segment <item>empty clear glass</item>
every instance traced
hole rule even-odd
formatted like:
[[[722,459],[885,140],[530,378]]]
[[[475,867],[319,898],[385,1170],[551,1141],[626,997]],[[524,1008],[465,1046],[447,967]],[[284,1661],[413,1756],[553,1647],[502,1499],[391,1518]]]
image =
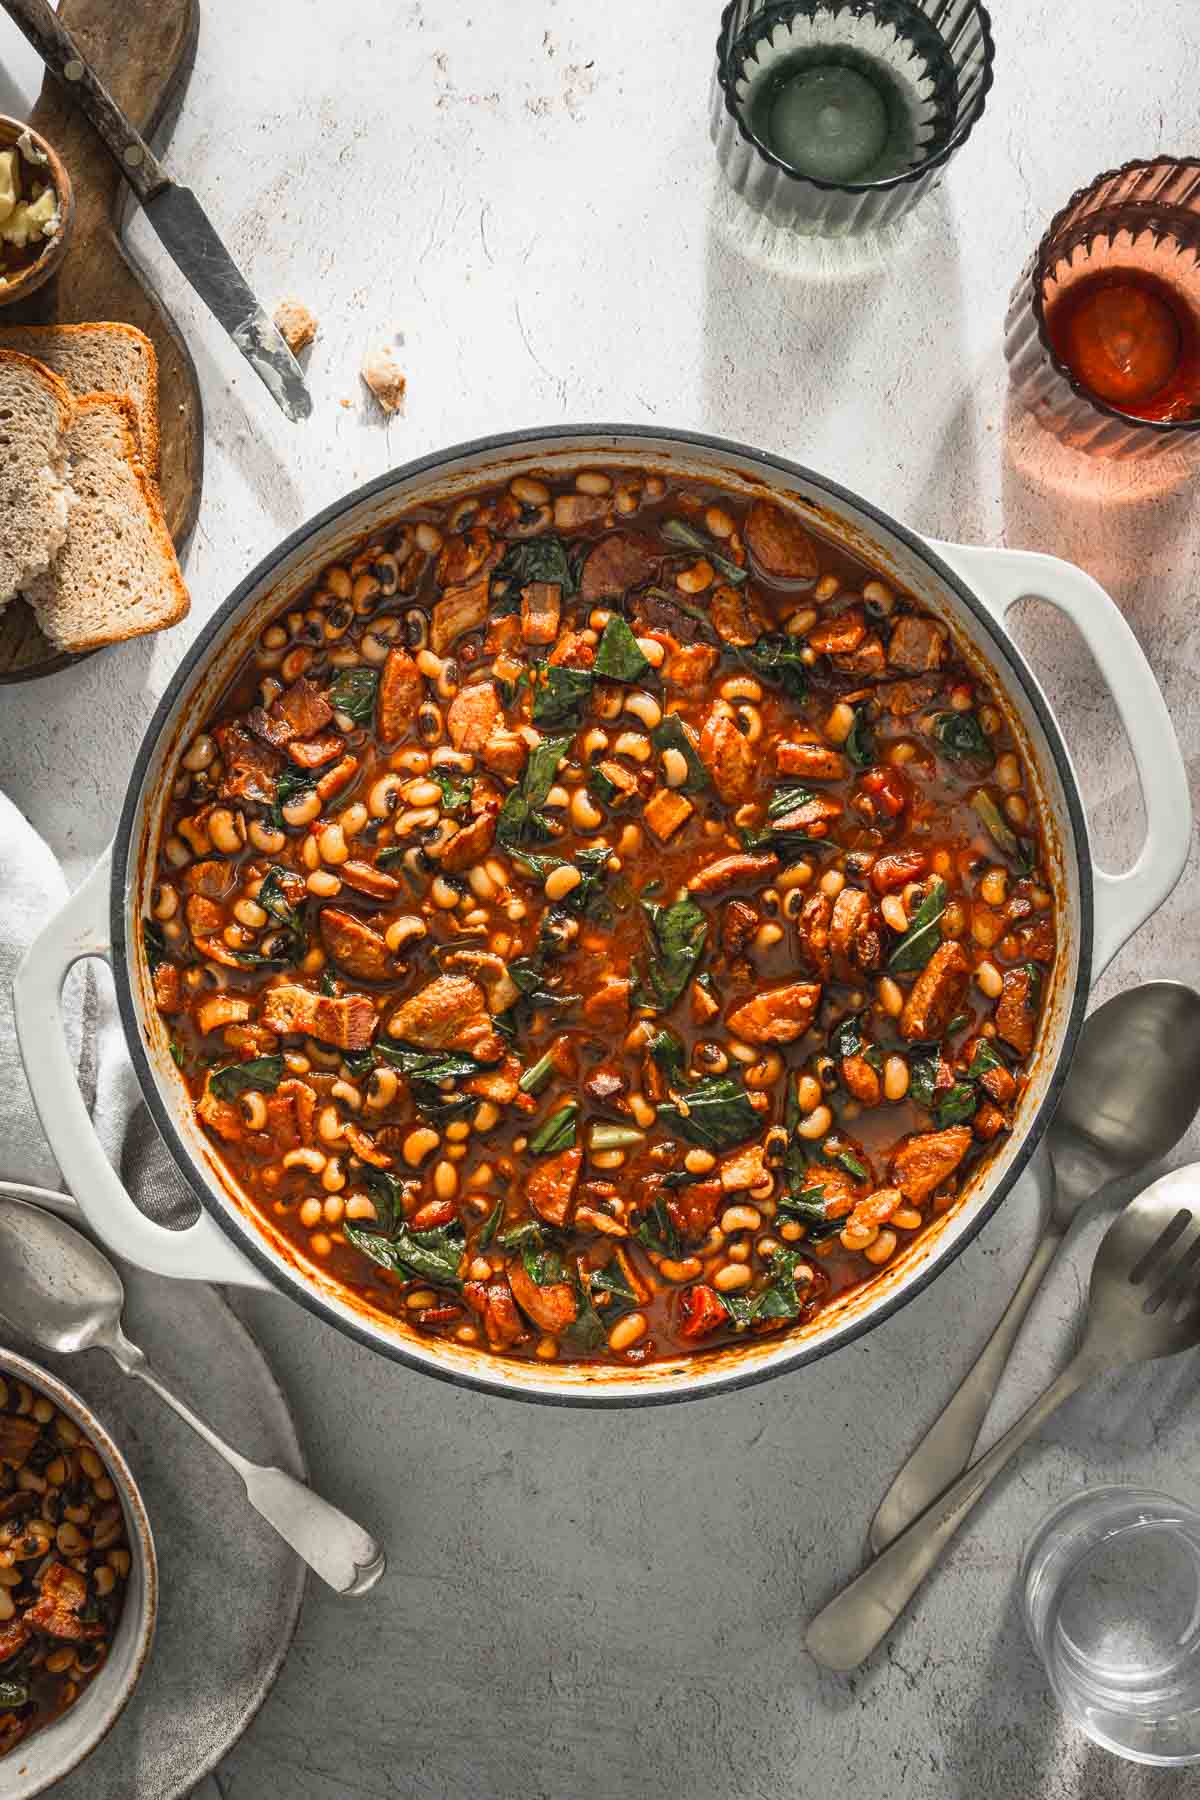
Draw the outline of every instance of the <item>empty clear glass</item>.
[[[1114,1485],[1086,1490],[1072,1496],[1045,1517],[1026,1546],[1022,1564],[1026,1624],[1065,1713],[1100,1745],[1124,1757],[1149,1764],[1176,1765],[1200,1760],[1200,1511],[1154,1491]]]

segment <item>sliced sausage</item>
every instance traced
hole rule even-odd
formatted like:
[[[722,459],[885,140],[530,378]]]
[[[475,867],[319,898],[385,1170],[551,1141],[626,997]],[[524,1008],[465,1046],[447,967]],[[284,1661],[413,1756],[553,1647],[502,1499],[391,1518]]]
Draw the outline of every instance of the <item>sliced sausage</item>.
[[[1037,1016],[1033,982],[1028,971],[1022,968],[1010,970],[1004,975],[1001,995],[996,1006],[995,1021],[998,1034],[1024,1059],[1032,1050]]]
[[[848,773],[847,760],[842,753],[826,744],[816,734],[799,739],[779,741],[775,747],[776,773],[788,777],[802,777],[809,780],[842,780]]]
[[[300,677],[281,693],[271,709],[273,716],[282,718],[296,737],[307,737],[321,731],[333,719],[333,708],[325,694],[308,678]]]
[[[902,1036],[909,1041],[932,1041],[940,1039],[961,1001],[970,971],[970,963],[961,945],[952,939],[941,944],[915,982],[901,1013],[899,1027]]]
[[[727,1021],[730,1030],[750,1043],[790,1043],[804,1035],[811,1026],[821,995],[821,984],[797,982],[756,994],[729,1015]]]
[[[726,856],[698,871],[687,883],[690,893],[709,895],[722,892],[734,887],[755,883],[779,867],[779,858],[772,853],[758,854],[743,853]]]
[[[722,584],[714,590],[709,605],[713,625],[723,641],[736,647],[747,647],[754,644],[771,626],[757,593],[747,583],[740,587]]]
[[[538,581],[529,583],[522,591],[520,619],[522,641],[528,645],[542,645],[552,643],[557,636],[560,622],[562,589],[559,583]]]
[[[679,646],[669,653],[664,670],[664,676],[667,686],[685,690],[706,686],[719,659],[719,652],[709,645],[697,642]]]
[[[515,1261],[508,1266],[509,1281],[513,1295],[521,1309],[541,1330],[555,1336],[566,1330],[576,1320],[578,1308],[575,1290],[569,1283],[561,1282],[541,1286],[532,1280],[521,1261]]]
[[[583,1153],[580,1149],[571,1148],[536,1163],[527,1180],[526,1195],[530,1208],[548,1224],[561,1228],[566,1223],[577,1186]]]
[[[232,723],[216,727],[213,733],[221,751],[224,767],[220,796],[228,800],[252,800],[265,805],[274,804],[276,778],[283,765],[280,756],[268,746],[256,741],[240,724]]]
[[[868,894],[857,888],[845,887],[835,900],[830,924],[829,941],[834,954],[846,968],[866,972],[878,968],[882,952],[882,941],[873,905]]]
[[[430,625],[430,647],[435,655],[444,656],[454,642],[460,637],[483,626],[487,618],[490,601],[490,580],[485,572],[468,585],[447,589],[433,606]]]
[[[402,647],[393,647],[388,653],[381,675],[376,712],[376,723],[381,741],[392,744],[403,737],[415,721],[423,698],[423,679],[414,659]]]
[[[893,1154],[891,1161],[891,1172],[893,1180],[910,1200],[918,1203],[926,1199],[954,1173],[972,1143],[972,1132],[967,1126],[957,1126],[942,1131],[916,1134],[903,1141]]]
[[[482,1317],[489,1346],[498,1349],[510,1348],[528,1337],[528,1332],[517,1310],[508,1282],[502,1280],[488,1283],[467,1282],[463,1290],[465,1301]]]
[[[865,616],[860,608],[851,608],[842,613],[826,617],[808,632],[806,642],[820,654],[847,655],[857,651],[867,634]]]
[[[354,915],[337,908],[326,906],[321,909],[318,922],[321,938],[328,954],[338,966],[358,980],[383,980],[395,970],[383,936]]]
[[[344,747],[344,740],[336,733],[327,733],[318,736],[291,740],[287,747],[287,753],[291,761],[297,766],[308,769],[320,767],[335,760],[341,753]]]
[[[947,638],[945,629],[930,619],[906,613],[898,619],[892,631],[887,652],[887,661],[894,668],[914,674],[921,674],[940,667]]]
[[[392,1015],[388,1024],[389,1035],[425,1049],[462,1050],[486,1062],[498,1061],[504,1052],[504,1041],[496,1032],[486,1006],[484,990],[469,976],[445,975],[436,978],[401,1004]]]
[[[768,574],[785,580],[814,581],[818,572],[816,549],[812,539],[796,517],[774,501],[758,500],[752,505],[746,519],[743,535],[755,562]]]
[[[602,979],[595,992],[589,995],[583,1004],[583,1013],[591,1024],[606,1031],[623,1031],[628,1022],[631,1000],[632,984],[629,979],[611,976]]]
[[[714,710],[709,713],[701,732],[699,752],[721,799],[727,804],[736,805],[749,798],[757,785],[756,757],[754,748],[727,712]]]
[[[481,814],[457,832],[448,842],[439,859],[440,867],[447,873],[462,873],[474,866],[491,848],[495,837],[499,806],[494,806],[487,812]]]
[[[650,540],[632,533],[610,533],[589,552],[583,565],[580,586],[581,599],[588,605],[607,599],[622,598],[633,589],[643,586],[656,576],[661,562],[661,555]]]
[[[266,990],[260,1015],[263,1023],[278,1034],[303,1034],[344,1049],[359,1050],[367,1048],[372,1040],[377,1022],[374,1006],[366,995],[350,995],[338,998],[321,995],[297,985],[282,983]]]

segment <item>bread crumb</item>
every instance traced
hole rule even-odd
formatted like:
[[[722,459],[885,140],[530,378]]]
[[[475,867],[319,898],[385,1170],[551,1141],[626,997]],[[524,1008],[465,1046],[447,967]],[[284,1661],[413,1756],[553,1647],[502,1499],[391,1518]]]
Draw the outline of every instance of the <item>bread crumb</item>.
[[[293,355],[297,355],[314,341],[318,327],[317,319],[303,303],[296,300],[288,299],[278,304],[273,315],[273,321]]]
[[[370,351],[362,364],[361,376],[386,415],[393,415],[401,409],[406,389],[406,377],[400,369],[390,349],[385,347]]]

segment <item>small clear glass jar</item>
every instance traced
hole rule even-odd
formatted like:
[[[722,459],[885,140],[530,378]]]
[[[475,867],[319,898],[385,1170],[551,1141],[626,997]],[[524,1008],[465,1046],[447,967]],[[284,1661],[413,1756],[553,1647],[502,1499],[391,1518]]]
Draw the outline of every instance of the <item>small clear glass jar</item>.
[[[1063,1711],[1095,1742],[1126,1759],[1170,1767],[1200,1760],[1200,1511],[1154,1491],[1119,1485],[1079,1491],[1052,1510],[1035,1530],[1023,1554],[1021,1575],[1026,1626]]]
[[[731,0],[723,12],[711,101],[711,133],[720,165],[730,186],[751,208],[777,226],[809,236],[846,237],[880,232],[900,219],[937,182],[980,118],[993,77],[993,45],[989,15],[978,0]],[[879,154],[857,178],[828,179],[798,172],[768,141],[762,102],[783,79],[839,70],[860,94],[875,87],[881,135]],[[825,115],[836,128],[839,101],[853,117],[854,99],[835,94]]]

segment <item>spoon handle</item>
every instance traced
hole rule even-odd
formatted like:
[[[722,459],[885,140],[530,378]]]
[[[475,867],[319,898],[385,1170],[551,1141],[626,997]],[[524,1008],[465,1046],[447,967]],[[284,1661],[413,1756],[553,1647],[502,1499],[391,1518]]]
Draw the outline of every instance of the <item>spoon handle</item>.
[[[968,1464],[986,1413],[996,1391],[1028,1309],[1062,1243],[1064,1235],[1052,1225],[1046,1229],[1023,1276],[995,1330],[963,1382],[899,1472],[883,1498],[868,1530],[870,1549],[877,1555],[885,1548],[946,1489],[951,1480]]]
[[[241,1476],[250,1503],[321,1579],[343,1596],[358,1597],[370,1591],[386,1569],[386,1553],[365,1530],[302,1483],[278,1468],[261,1466],[243,1457],[161,1382],[137,1347],[124,1340],[112,1353],[124,1371],[142,1381]]]
[[[912,1525],[814,1618],[806,1635],[807,1648],[818,1662],[835,1670],[849,1670],[866,1659],[887,1634],[992,1480],[1063,1402],[1094,1372],[1094,1362],[1081,1352],[1015,1424]]]

